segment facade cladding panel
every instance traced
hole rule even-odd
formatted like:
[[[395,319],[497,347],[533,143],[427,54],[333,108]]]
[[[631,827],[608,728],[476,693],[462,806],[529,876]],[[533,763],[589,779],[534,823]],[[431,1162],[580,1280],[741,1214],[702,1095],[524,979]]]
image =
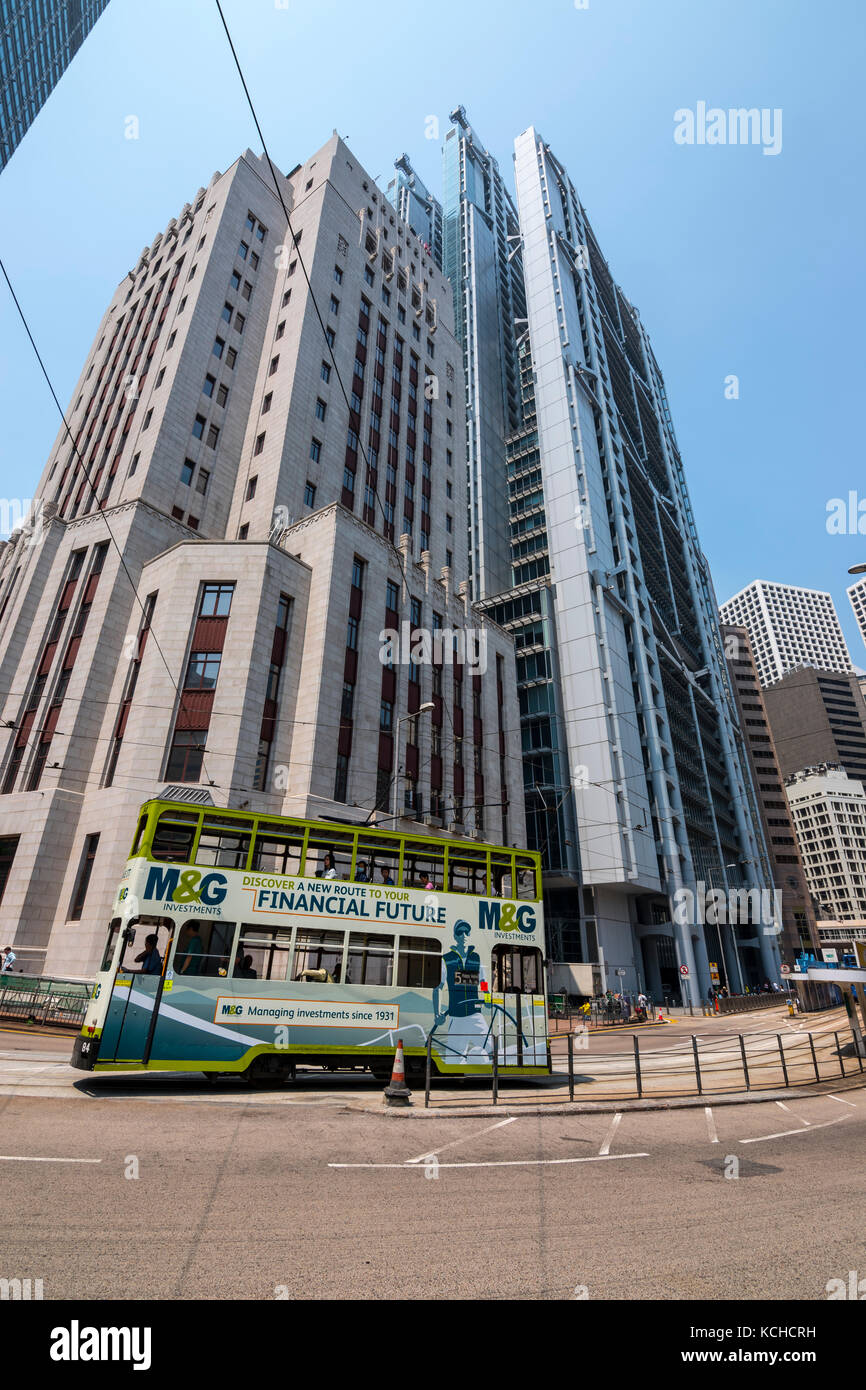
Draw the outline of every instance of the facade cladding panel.
[[[471,604],[459,461],[448,457],[465,408],[449,286],[421,241],[404,226],[349,149],[335,136],[281,185],[293,236],[265,163],[249,151],[197,193],[142,254],[111,298],[69,405],[76,450],[61,431],[43,470],[34,517],[0,549],[0,677],[8,691],[6,738],[0,751],[0,841],[17,844],[6,868],[0,925],[26,970],[86,976],[95,968],[141,803],[172,781],[186,781],[216,804],[281,814],[389,821],[395,784],[403,825],[421,834],[460,825],[486,839],[524,843],[513,640]],[[420,620],[422,628],[468,632],[484,663],[475,711],[471,672],[410,661],[399,645],[391,671],[380,662],[382,629]],[[301,255],[329,333],[323,336],[299,262]],[[460,750],[455,743],[460,688],[467,732]],[[427,701],[437,705],[413,724],[397,721]],[[391,728],[383,729],[383,679],[388,676]],[[78,870],[91,846],[83,903]],[[136,586],[133,593],[107,523]]]
[[[0,65],[3,71],[0,86],[0,170],[4,167],[106,6],[109,0],[4,0],[0,7]]]

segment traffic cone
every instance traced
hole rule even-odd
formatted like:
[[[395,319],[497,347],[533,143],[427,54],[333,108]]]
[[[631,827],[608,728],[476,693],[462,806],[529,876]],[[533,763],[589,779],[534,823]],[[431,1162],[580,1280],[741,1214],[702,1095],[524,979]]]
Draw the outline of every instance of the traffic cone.
[[[403,1041],[398,1039],[390,1083],[385,1089],[384,1094],[386,1106],[404,1106],[410,1104],[412,1092],[406,1084],[405,1075],[404,1048]]]

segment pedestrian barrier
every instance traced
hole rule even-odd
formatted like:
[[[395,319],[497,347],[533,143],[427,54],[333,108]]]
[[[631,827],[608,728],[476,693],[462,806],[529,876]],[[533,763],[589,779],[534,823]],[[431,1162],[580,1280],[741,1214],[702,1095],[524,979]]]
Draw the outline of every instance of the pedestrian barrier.
[[[0,1019],[13,1019],[40,1025],[48,1024],[77,1027],[82,1025],[93,986],[85,982],[9,974],[0,978]]]
[[[428,1058],[424,1105],[445,1109],[470,1103],[469,1089],[479,1089],[496,1104],[501,1100],[510,1105],[561,1102],[565,1097],[559,1090],[567,1082],[569,1100],[611,1101],[721,1095],[745,1091],[752,1093],[800,1087],[864,1074],[864,1059],[858,1052],[856,1035],[847,1029],[787,1034],[731,1034],[706,1040],[691,1034],[659,1049],[655,1035],[632,1033],[632,1050],[615,1053],[598,1052],[572,1032],[549,1037],[554,1074],[529,1092],[526,1079],[513,1077],[494,1047],[489,1075],[466,1078],[461,1095],[438,1099],[431,1087],[432,1069]],[[522,1088],[518,1099],[501,1089],[502,1083],[512,1080]],[[551,1083],[558,1083],[556,1095],[550,1095]]]

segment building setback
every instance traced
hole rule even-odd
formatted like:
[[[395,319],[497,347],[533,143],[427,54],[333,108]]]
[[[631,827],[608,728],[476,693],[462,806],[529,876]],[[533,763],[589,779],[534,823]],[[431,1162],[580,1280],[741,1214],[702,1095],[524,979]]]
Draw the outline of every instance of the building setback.
[[[399,826],[524,844],[513,641],[469,599],[467,548],[453,438],[465,406],[449,286],[419,240],[405,228],[338,136],[280,182],[292,233],[264,162],[249,151],[194,198],[146,248],[117,290],[102,320],[67,412],[78,452],[62,430],[45,466],[31,523],[14,534],[0,555],[0,663],[7,735],[0,759],[0,930],[28,970],[86,975],[95,968],[140,804],[168,784],[227,807],[373,823]],[[405,638],[445,633],[427,658]],[[386,632],[401,634],[397,648],[383,646]]]
[[[803,770],[787,781],[786,789],[810,891],[819,906],[821,921],[855,921],[866,917],[866,794],[862,783],[849,778],[843,769],[825,765]]]
[[[862,576],[846,590],[862,639],[866,645],[866,576]]]
[[[730,674],[772,868],[774,884],[781,894],[783,927],[780,944],[784,959],[791,965],[803,950],[817,952],[819,944],[815,915],[803,867],[766,706],[768,692],[762,693],[747,629],[723,625],[721,630]]]
[[[745,627],[748,631],[762,686],[766,687],[779,680],[789,671],[801,666],[814,666],[823,670],[850,674],[853,668],[832,598],[829,593],[762,581],[755,581],[719,606],[723,623]]]
[[[790,672],[764,692],[764,700],[783,775],[787,777],[805,768],[824,763],[843,766],[851,778],[866,780],[866,705],[857,676],[811,668],[802,668]]]
[[[4,0],[0,14],[0,170],[4,167],[105,8],[109,0]]]
[[[388,197],[399,215],[410,227],[420,239],[440,270],[442,269],[443,249],[443,217],[441,204],[428,190],[411,165],[408,156],[404,153],[395,160],[396,175],[388,184]]]

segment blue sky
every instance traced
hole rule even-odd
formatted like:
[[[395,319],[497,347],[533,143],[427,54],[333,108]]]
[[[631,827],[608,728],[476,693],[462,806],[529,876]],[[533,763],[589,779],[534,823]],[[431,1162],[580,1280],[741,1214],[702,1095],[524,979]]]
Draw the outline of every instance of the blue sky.
[[[383,186],[403,149],[435,192],[440,184],[440,142],[424,138],[429,115],[437,115],[444,135],[449,111],[460,102],[509,178],[514,135],[534,123],[569,169],[617,280],[640,311],[664,373],[698,526],[720,601],[756,577],[832,591],[855,663],[866,668],[866,655],[845,596],[848,565],[866,559],[866,514],[863,536],[827,534],[827,503],[854,490],[866,501],[862,432],[854,429],[863,388],[864,63],[866,6],[855,0],[590,0],[585,10],[568,0],[442,0],[424,7],[367,0],[225,0],[224,7],[274,160],[286,170],[318,148],[336,127]],[[224,170],[256,137],[213,0],[113,0],[0,178],[0,250],[64,406],[110,295],[139,253],[217,169]],[[60,422],[4,287],[0,285],[0,496],[31,497]],[[774,157],[753,146],[677,145],[673,113],[701,102],[720,107],[782,108],[782,150]],[[123,138],[128,115],[139,117],[140,139]],[[739,377],[739,400],[725,399],[725,377]]]

